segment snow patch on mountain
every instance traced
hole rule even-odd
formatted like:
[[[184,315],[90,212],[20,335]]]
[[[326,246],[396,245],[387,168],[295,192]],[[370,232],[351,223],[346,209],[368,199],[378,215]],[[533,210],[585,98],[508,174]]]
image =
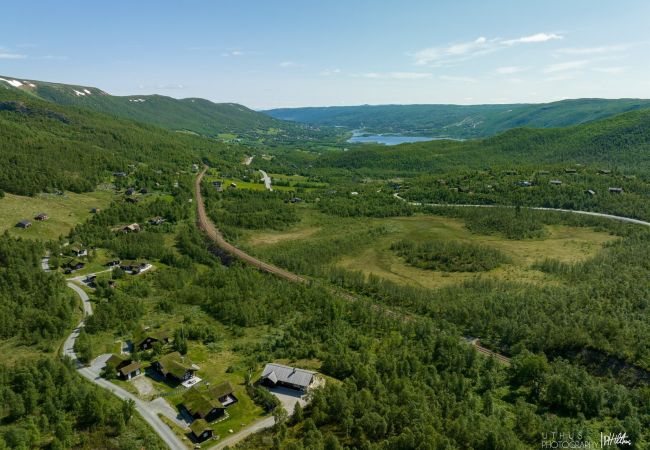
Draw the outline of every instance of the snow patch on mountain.
[[[4,81],[14,87],[19,87],[23,85],[24,84],[19,81],[14,79],[15,80],[10,80],[2,78],[0,78],[1,81]]]

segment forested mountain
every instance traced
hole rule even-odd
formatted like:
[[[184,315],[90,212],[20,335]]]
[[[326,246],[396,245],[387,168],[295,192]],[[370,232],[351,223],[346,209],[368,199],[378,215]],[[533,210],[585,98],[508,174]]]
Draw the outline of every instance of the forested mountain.
[[[271,117],[316,125],[343,126],[352,129],[364,129],[368,132],[377,133],[394,133],[440,137],[467,138],[490,136],[512,128],[526,126],[537,128],[561,127],[584,123],[608,117],[628,111],[650,107],[650,100],[630,99],[576,99],[543,104],[447,105],[394,105],[293,108],[276,109],[265,111]]]
[[[280,141],[289,137],[293,139],[306,139],[321,136],[320,132],[309,126],[278,120],[235,103],[214,103],[208,100],[197,98],[180,99],[159,95],[113,96],[95,87],[82,86],[31,80],[17,79],[7,76],[0,76],[0,88],[22,91],[38,98],[59,104],[85,108],[178,131],[185,131],[211,137],[227,134],[229,138],[239,137],[253,139],[264,137],[270,140]]]
[[[484,168],[491,165],[546,164],[578,163],[583,164],[597,164],[634,170],[646,170],[650,165],[650,108],[623,114],[591,123],[562,128],[544,129],[520,128],[507,131],[497,136],[479,140],[461,141],[431,141],[388,147],[379,145],[353,149],[347,152],[329,154],[318,162],[319,166],[356,169],[369,173],[385,173],[402,174],[444,171],[461,168]]]
[[[42,100],[19,90],[0,89],[0,190],[20,194],[34,194],[41,191],[68,190],[78,192],[92,190],[99,183],[112,176],[112,172],[128,172],[131,164],[144,163],[159,171],[176,172],[180,166],[189,168],[203,158],[208,158],[239,162],[241,157],[236,149],[224,144],[196,136],[168,131],[154,126],[142,124],[71,106],[62,106]]]

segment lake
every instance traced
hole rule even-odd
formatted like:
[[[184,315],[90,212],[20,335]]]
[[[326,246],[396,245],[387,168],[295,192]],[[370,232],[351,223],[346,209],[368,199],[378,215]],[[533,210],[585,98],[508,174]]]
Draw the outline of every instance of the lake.
[[[375,143],[387,145],[397,145],[407,143],[430,141],[437,140],[444,140],[448,138],[427,137],[419,136],[386,135],[376,134],[378,135],[367,135],[356,132],[353,132],[353,136],[346,142],[353,143]]]

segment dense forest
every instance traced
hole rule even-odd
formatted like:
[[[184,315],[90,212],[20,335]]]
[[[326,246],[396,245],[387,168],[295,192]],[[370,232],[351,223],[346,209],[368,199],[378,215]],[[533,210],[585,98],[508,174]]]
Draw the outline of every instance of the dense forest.
[[[404,257],[407,263],[419,268],[449,272],[475,272],[491,270],[508,261],[508,257],[501,252],[488,246],[467,243],[451,242],[438,243],[426,242],[422,244],[407,240],[401,240],[391,245],[391,250],[395,251],[398,255]]]
[[[0,364],[0,398],[2,402],[0,432],[0,448],[22,450],[41,448],[56,450],[71,448],[99,448],[112,450],[134,448],[161,449],[165,448],[154,434],[146,429],[135,411],[133,403],[119,401],[109,393],[84,381],[77,375],[71,362],[45,358],[35,361],[24,361],[13,367]]]
[[[228,269],[216,268],[208,273],[182,276],[194,287],[174,290],[162,276],[157,281],[182,303],[197,304],[224,323],[245,327],[282,324],[282,331],[276,338],[242,349],[252,367],[274,358],[316,358],[322,361],[321,373],[343,381],[328,383],[324,389],[315,392],[311,404],[266,433],[271,436],[274,448],[487,448],[507,449],[535,447],[538,443],[542,432],[550,427],[564,432],[583,433],[584,439],[597,441],[599,423],[623,428],[641,446],[650,420],[648,385],[627,386],[612,376],[598,377],[558,356],[547,356],[536,349],[530,352],[523,343],[510,353],[514,356],[511,368],[503,368],[493,359],[481,357],[457,337],[460,331],[450,322],[433,317],[404,321],[364,301],[350,302],[335,297],[318,286],[308,287],[289,284],[246,268],[232,266]],[[412,298],[408,292],[395,287],[393,291],[377,291],[377,296],[406,307],[403,297]],[[261,436],[241,445],[245,448],[270,448],[271,444]]]
[[[239,159],[235,151],[224,144],[181,133],[175,133],[151,126],[131,122],[77,108],[63,107],[37,99],[20,92],[0,89],[0,146],[3,156],[0,162],[0,190],[23,195],[32,195],[44,191],[68,190],[78,192],[93,190],[99,183],[111,180],[114,172],[131,172],[130,164],[148,164],[153,169],[167,172],[181,168],[189,169],[192,163],[200,162],[203,157],[232,161]]]
[[[47,243],[0,236],[0,344],[22,356],[0,362],[0,448],[161,448],[161,444],[134,411],[134,407],[80,378],[71,361],[59,358],[61,342],[79,320],[79,308],[59,272],[43,272],[39,264],[46,251],[52,252],[51,266],[56,270],[72,242],[90,249],[89,264],[98,258],[153,262],[156,269],[136,278],[119,269],[96,281],[91,294],[94,312],[74,345],[83,363],[154,324],[172,324],[173,348],[185,354],[190,346],[224,363],[227,372],[256,373],[269,361],[307,362],[327,378],[325,386],[311,394],[310,403],[289,417],[265,389],[246,386],[247,395],[277,419],[276,425],[240,444],[241,448],[306,449],[537,449],[545,432],[579,433],[584,441],[598,442],[602,431],[625,431],[636,449],[650,444],[650,325],[647,321],[650,305],[650,232],[645,228],[593,217],[527,210],[525,205],[604,211],[648,219],[648,111],[631,112],[598,122],[560,129],[519,129],[478,141],[425,143],[389,148],[370,146],[347,151],[295,152],[285,148],[262,160],[274,174],[303,174],[294,190],[216,189],[207,180],[202,187],[208,213],[227,238],[235,242],[258,233],[292,232],[310,219],[314,235],[280,240],[270,248],[249,250],[310,280],[296,285],[244,265],[213,246],[196,226],[192,164],[207,163],[225,179],[256,181],[242,161],[242,148],[39,100],[17,91],[0,90],[0,146],[7,155],[0,163],[0,190],[21,194],[68,189],[86,192],[107,181],[116,189],[110,205],[74,226],[68,235]],[[432,241],[395,237],[401,223],[426,216],[457,224],[468,237],[489,236],[502,243],[543,241],[555,226],[608,234],[591,256],[571,262],[541,255],[530,264],[542,282],[488,277],[513,261],[495,246],[451,239]],[[337,264],[343,257],[357,254],[381,240],[390,257],[426,274],[464,272],[467,278],[432,288],[398,282]],[[480,355],[469,342],[474,338],[511,361]],[[160,352],[160,346],[148,353],[134,352],[135,360],[149,361]],[[433,203],[492,205],[488,208],[441,207]],[[130,223],[140,223],[139,233],[121,232]],[[332,234],[318,234],[326,224],[336,231]],[[122,193],[129,186],[139,191],[132,197]]]
[[[232,227],[238,227],[248,229],[269,229],[280,230],[296,223],[299,219],[290,203],[291,195],[286,193],[265,191],[251,191],[235,189],[229,189],[219,193],[211,185],[204,185],[203,191],[206,199],[206,208],[208,213],[219,226],[227,230]]]
[[[647,151],[650,140],[650,109],[626,113],[591,123],[563,128],[543,129],[517,128],[489,138],[464,141],[441,141],[407,144],[391,147],[368,145],[345,152],[328,154],[318,162],[318,166],[325,168],[332,167],[354,170],[369,176],[384,174],[403,175],[429,173],[442,173],[457,168],[482,169],[493,166],[513,166],[539,164],[602,164],[609,168],[623,168],[639,173],[648,167],[650,160]]]
[[[0,238],[0,339],[16,337],[24,344],[35,345],[51,349],[54,342],[68,330],[73,312],[73,299],[63,288],[64,284],[62,279],[56,276],[44,273],[40,268],[40,262],[45,250],[41,243],[25,240],[17,240],[10,237],[5,233]]]

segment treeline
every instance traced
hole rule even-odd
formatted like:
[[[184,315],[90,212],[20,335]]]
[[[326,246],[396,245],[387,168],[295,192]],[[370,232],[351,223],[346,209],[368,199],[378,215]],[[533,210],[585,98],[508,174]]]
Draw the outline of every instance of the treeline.
[[[471,272],[488,271],[510,261],[508,257],[500,251],[485,245],[479,245],[471,243],[451,241],[429,242],[420,243],[410,240],[401,240],[391,245],[391,249],[400,256],[404,257],[407,263],[415,267],[423,269],[450,272]]]
[[[41,243],[29,240],[13,239],[6,233],[0,236],[0,339],[18,337],[22,343],[32,345],[37,344],[49,348],[70,326],[75,300],[66,291],[63,279],[56,275],[43,272],[40,266],[45,250]]]
[[[650,129],[647,125],[650,115],[649,109],[627,113],[585,124],[563,128],[541,129],[521,128],[510,130],[492,138],[462,141],[436,141],[410,144],[391,147],[381,146],[365,146],[345,152],[330,152],[316,162],[315,167],[348,169],[364,176],[389,178],[400,175],[405,176],[428,173],[444,173],[462,168],[469,169],[483,169],[487,167],[513,165],[512,160],[519,164],[599,164],[641,173],[650,166],[650,156],[647,150],[650,143]]]
[[[128,259],[155,258],[174,265],[177,258],[171,249],[166,246],[162,233],[172,231],[175,224],[188,218],[191,213],[191,205],[187,200],[191,194],[183,189],[179,189],[173,193],[171,198],[156,198],[152,200],[146,200],[136,204],[127,203],[121,200],[116,201],[84,223],[76,226],[70,233],[70,241],[83,243],[86,247],[101,247],[110,249],[121,258]],[[137,222],[143,230],[138,233],[121,233],[118,227]],[[166,220],[160,225],[149,224],[148,220],[158,216]]]
[[[647,199],[650,194],[650,179],[643,174],[636,176],[609,169],[610,166],[554,166],[537,166],[501,167],[483,171],[462,169],[437,175],[426,175],[409,180],[408,187],[401,195],[410,201],[432,203],[531,206],[601,212],[636,218],[650,218],[650,208]],[[621,188],[623,192],[610,192],[609,188]]]
[[[650,329],[646,319],[650,285],[631,281],[646,279],[650,274],[646,256],[650,250],[650,234],[644,230],[633,230],[627,237],[606,247],[595,258],[571,265],[550,263],[548,259],[540,261],[538,267],[564,282],[542,286],[485,279],[476,279],[434,290],[402,285],[377,277],[367,277],[362,273],[330,268],[328,278],[333,282],[353,291],[370,296],[393,307],[407,308],[411,312],[456,324],[464,334],[479,337],[483,343],[506,354],[512,354],[524,348],[534,352],[543,352],[550,357],[571,355],[584,349],[594,349],[621,362],[650,371],[650,348],[643,337]],[[562,332],[568,327],[572,329],[571,333]]]
[[[310,405],[273,429],[242,444],[241,448],[326,449],[359,448],[377,449],[394,448],[475,448],[510,449],[538,448],[544,433],[551,429],[569,433],[581,432],[585,440],[599,442],[599,430],[611,427],[628,431],[628,435],[641,449],[647,441],[650,422],[650,390],[646,388],[627,388],[610,379],[600,379],[561,360],[548,362],[544,356],[522,352],[514,359],[512,369],[503,369],[495,360],[480,356],[468,345],[461,343],[456,330],[439,321],[423,320],[400,320],[362,301],[349,304],[330,298],[324,292],[310,300],[311,309],[304,311],[298,307],[299,318],[288,322],[282,333],[259,344],[251,357],[260,362],[275,358],[295,360],[316,358],[323,361],[320,372],[344,382],[327,382],[323,389],[314,392]]]
[[[0,448],[22,450],[38,448],[57,450],[72,448],[92,448],[115,449],[133,448],[164,449],[164,445],[145,425],[135,412],[135,405],[131,402],[120,401],[111,394],[87,382],[83,382],[75,372],[73,363],[69,361],[62,362],[49,357],[34,361],[23,361],[12,367],[0,364],[0,398],[2,421],[0,428]]]
[[[177,133],[73,107],[66,107],[39,100],[15,90],[1,89],[0,94],[0,151],[3,157],[0,163],[0,190],[23,195],[32,195],[43,191],[70,190],[75,192],[90,191],[100,182],[110,180],[113,172],[127,171],[130,163],[145,163],[157,169],[167,169],[190,166],[205,156],[231,161],[240,158],[226,145],[192,135]]]
[[[266,228],[282,230],[298,222],[299,218],[295,210],[295,205],[289,203],[290,195],[277,192],[230,189],[218,194],[211,185],[204,185],[203,192],[205,192],[207,212],[219,227],[236,227],[252,229],[262,229]]]
[[[317,205],[319,210],[324,213],[342,217],[378,217],[409,216],[413,214],[414,208],[407,203],[393,197],[388,193],[375,192],[368,189],[358,192],[357,191],[324,193]]]
[[[389,231],[383,226],[377,226],[366,230],[352,231],[346,231],[335,237],[311,239],[307,241],[287,241],[276,244],[267,252],[263,251],[263,257],[282,267],[286,268],[296,273],[312,275],[323,275],[323,268],[337,259],[344,255],[352,253],[385,234]]]

